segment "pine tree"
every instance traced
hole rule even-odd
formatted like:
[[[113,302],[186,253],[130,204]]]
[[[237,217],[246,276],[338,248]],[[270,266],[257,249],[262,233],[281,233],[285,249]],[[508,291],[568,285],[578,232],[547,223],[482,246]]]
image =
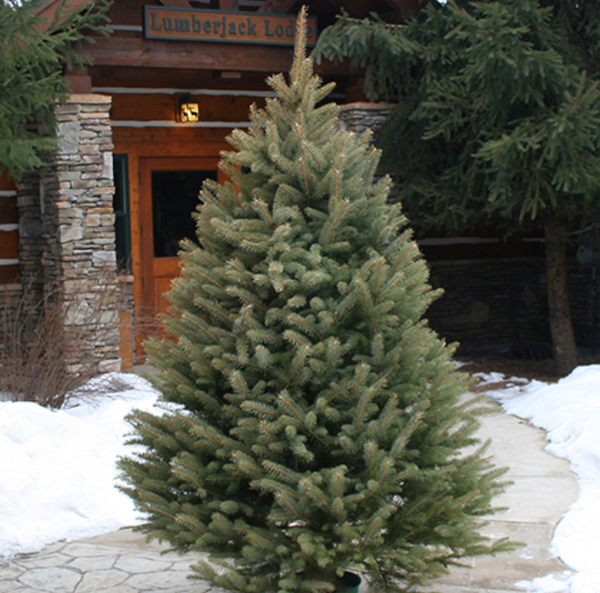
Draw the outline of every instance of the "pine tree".
[[[88,40],[91,32],[108,34],[102,24],[107,20],[105,15],[109,4],[106,0],[96,0],[82,10],[67,13],[67,2],[63,0],[51,22],[36,15],[34,9],[39,3],[31,0],[21,3],[8,0],[0,0],[0,174],[4,168],[17,181],[25,170],[43,165],[43,155],[53,150],[56,145],[56,139],[51,137],[55,129],[54,108],[55,102],[64,100],[68,92],[68,83],[63,74],[63,68],[80,67],[90,62],[77,50],[81,41]]]
[[[136,412],[130,419],[135,429],[130,443],[141,449],[120,462],[128,493],[148,519],[141,531],[167,542],[176,550],[210,552],[210,559],[193,566],[198,577],[229,590],[250,593],[333,592],[336,579],[347,569],[355,569],[386,591],[403,591],[466,557],[506,549],[506,541],[491,544],[479,532],[481,517],[493,511],[491,497],[502,489],[498,471],[485,459],[474,435],[477,424],[474,408],[462,398],[469,382],[451,363],[452,350],[428,326],[422,315],[437,294],[428,284],[428,268],[411,237],[399,205],[387,203],[390,179],[373,180],[380,153],[370,145],[369,135],[356,136],[337,127],[335,104],[321,103],[332,87],[322,86],[304,52],[304,20],[300,23],[290,81],[278,74],[267,81],[278,97],[268,101],[264,110],[252,108],[249,131],[234,130],[229,140],[235,150],[223,154],[221,166],[232,182],[205,182],[197,214],[198,244],[182,243],[182,275],[172,284],[170,315],[163,318],[169,337],[152,339],[147,345],[150,362],[159,369],[156,383],[164,403],[164,415]]]
[[[394,170],[403,181],[401,198],[410,217],[425,230],[432,228],[452,235],[493,225],[503,234],[535,231],[545,236],[549,315],[557,372],[565,376],[577,365],[577,351],[570,313],[567,285],[566,246],[571,234],[591,222],[599,225],[600,207],[600,4],[595,0],[504,0],[490,1],[448,0],[447,4],[432,0],[416,20],[400,27],[375,20],[358,21],[344,18],[320,35],[318,54],[337,60],[349,58],[356,67],[366,67],[366,91],[372,99],[394,96],[399,102],[379,140],[386,170]]]

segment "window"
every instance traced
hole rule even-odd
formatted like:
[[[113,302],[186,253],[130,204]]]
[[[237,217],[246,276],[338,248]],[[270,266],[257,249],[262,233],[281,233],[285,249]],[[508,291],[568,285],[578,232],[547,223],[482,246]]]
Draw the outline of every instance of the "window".
[[[199,203],[199,193],[205,179],[217,180],[217,171],[211,170],[153,170],[152,176],[153,235],[154,239],[154,257],[173,257],[178,255],[180,241],[185,238],[197,241],[195,220],[192,216]]]
[[[129,200],[128,162],[126,154],[115,154],[113,157],[113,163],[115,190],[113,201],[113,206],[115,217],[115,233],[117,264],[119,272],[130,271],[131,267],[130,254],[130,223]]]

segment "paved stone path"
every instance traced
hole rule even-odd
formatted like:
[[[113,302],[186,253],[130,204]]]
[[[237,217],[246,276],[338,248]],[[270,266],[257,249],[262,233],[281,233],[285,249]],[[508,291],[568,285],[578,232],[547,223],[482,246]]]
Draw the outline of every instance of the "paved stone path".
[[[72,542],[58,542],[47,546],[39,553],[19,555],[9,561],[0,559],[0,593],[207,593],[222,593],[218,589],[210,587],[205,583],[187,578],[191,571],[189,567],[194,558],[190,556],[182,557],[174,553],[162,553],[165,549],[156,543],[146,544],[144,535],[136,534],[130,529],[123,529],[118,532]]]
[[[205,593],[226,593],[199,580],[187,578],[191,573],[189,566],[199,555],[190,554],[183,557],[171,552],[165,552],[166,547],[155,542],[147,543],[144,536],[129,529],[122,529],[117,532],[77,541],[53,543],[38,553],[19,555],[9,560],[0,559],[0,593]]]
[[[512,416],[497,413],[483,418],[480,437],[484,440],[492,439],[491,453],[498,465],[510,467],[508,478],[515,483],[496,503],[509,509],[493,517],[485,532],[492,537],[508,536],[527,545],[509,554],[474,559],[472,569],[456,569],[427,588],[419,589],[423,593],[510,593],[525,590],[515,584],[519,581],[559,574],[569,569],[551,553],[550,546],[554,528],[578,496],[578,484],[566,461],[555,457],[545,451],[545,433]],[[53,543],[38,553],[18,556],[9,560],[0,559],[0,593],[226,593],[201,581],[188,579],[189,566],[198,556],[189,555],[183,558],[173,553],[160,554],[165,549],[154,542],[147,544],[144,536],[126,528],[118,531],[79,541]],[[367,587],[361,584],[360,593],[367,593]]]

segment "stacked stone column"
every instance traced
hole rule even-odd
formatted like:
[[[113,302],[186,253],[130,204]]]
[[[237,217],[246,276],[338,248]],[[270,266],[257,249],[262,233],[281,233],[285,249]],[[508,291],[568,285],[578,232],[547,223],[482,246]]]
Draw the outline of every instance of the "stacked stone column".
[[[355,133],[360,134],[369,131],[376,133],[386,121],[389,117],[395,105],[387,103],[355,102],[341,105],[338,118],[342,128]],[[397,176],[391,170],[388,174],[394,182],[388,197],[388,202],[394,202],[398,199],[399,187]],[[375,140],[373,135],[371,141]],[[382,177],[379,174],[376,178]]]
[[[381,103],[354,102],[342,105],[340,105],[339,119],[343,126],[350,131],[357,133],[362,133],[368,130],[375,132],[383,125],[390,115],[393,108],[393,104]]]
[[[120,366],[118,325],[119,297],[116,269],[115,234],[113,206],[114,186],[112,164],[112,133],[109,114],[112,98],[102,95],[70,95],[67,102],[56,109],[58,148],[50,157],[46,168],[25,178],[18,191],[21,237],[20,252],[22,284],[32,288],[32,294],[41,292],[45,298],[59,295],[64,311],[64,325],[78,346],[67,354],[71,371],[77,372],[89,363],[90,357],[100,361],[100,370],[118,370]]]

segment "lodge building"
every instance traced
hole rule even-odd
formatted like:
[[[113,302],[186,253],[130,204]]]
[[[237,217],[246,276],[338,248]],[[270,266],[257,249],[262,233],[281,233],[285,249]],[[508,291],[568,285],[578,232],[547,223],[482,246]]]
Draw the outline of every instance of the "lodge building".
[[[56,107],[58,147],[43,169],[27,173],[17,186],[6,177],[0,178],[0,286],[6,311],[29,298],[33,303],[58,285],[67,299],[77,303],[65,322],[83,327],[102,299],[111,301],[94,320],[89,347],[101,352],[106,370],[126,368],[143,360],[143,339],[156,331],[155,313],[166,308],[164,295],[179,269],[178,245],[181,238],[194,236],[194,224],[190,215],[197,205],[198,192],[205,178],[224,180],[218,165],[220,151],[229,149],[226,138],[233,128],[248,127],[248,111],[253,102],[260,106],[273,94],[264,81],[269,75],[290,70],[296,15],[302,4],[309,5],[309,43],[314,43],[321,29],[333,23],[341,9],[360,19],[375,11],[389,22],[398,23],[418,13],[420,0],[114,0],[109,12],[111,35],[84,44],[81,51],[94,61],[84,70],[65,71],[72,92],[66,103]],[[500,340],[511,340],[517,326],[523,339],[540,339],[547,330],[544,279],[539,257],[507,260],[517,254],[495,237],[470,237],[463,240],[425,239],[422,248],[432,263],[432,282],[448,289],[448,296],[430,311],[431,324],[450,340],[458,327],[471,332],[475,341],[496,331]],[[362,92],[362,80],[346,66],[324,62],[315,68],[325,80],[337,82],[331,99],[341,104],[340,119],[349,129],[377,128],[389,114],[391,105],[367,103]],[[45,0],[36,10],[48,18],[57,10],[58,0]],[[487,289],[473,289],[473,279],[488,278]],[[70,10],[77,10],[90,0],[71,0]]]
[[[111,35],[84,44],[81,51],[94,60],[89,68],[64,72],[72,92],[66,103],[56,108],[58,148],[42,170],[28,172],[17,186],[4,176],[0,182],[0,278],[5,310],[18,307],[19,299],[36,301],[59,285],[66,299],[76,302],[65,323],[82,326],[94,317],[89,346],[103,353],[104,369],[126,368],[143,359],[142,340],[156,330],[155,314],[165,308],[165,293],[179,269],[178,246],[180,238],[195,236],[191,213],[197,205],[199,190],[205,178],[224,179],[218,165],[220,151],[230,148],[225,139],[234,127],[247,127],[250,106],[274,95],[264,81],[269,75],[290,70],[297,13],[303,2],[284,0],[115,0],[109,11]],[[351,16],[364,17],[374,10],[396,23],[418,11],[418,0],[309,1],[308,43],[314,45],[319,31],[332,22],[343,7]],[[350,120],[359,114],[363,126],[386,117],[386,106],[362,104],[361,82],[347,67],[324,63],[317,69],[324,79],[338,83],[332,99],[343,105]],[[35,11],[49,20],[57,9],[58,0],[46,0]],[[72,0],[68,10],[79,10],[90,0]],[[101,300],[103,309],[99,317],[92,314]]]

